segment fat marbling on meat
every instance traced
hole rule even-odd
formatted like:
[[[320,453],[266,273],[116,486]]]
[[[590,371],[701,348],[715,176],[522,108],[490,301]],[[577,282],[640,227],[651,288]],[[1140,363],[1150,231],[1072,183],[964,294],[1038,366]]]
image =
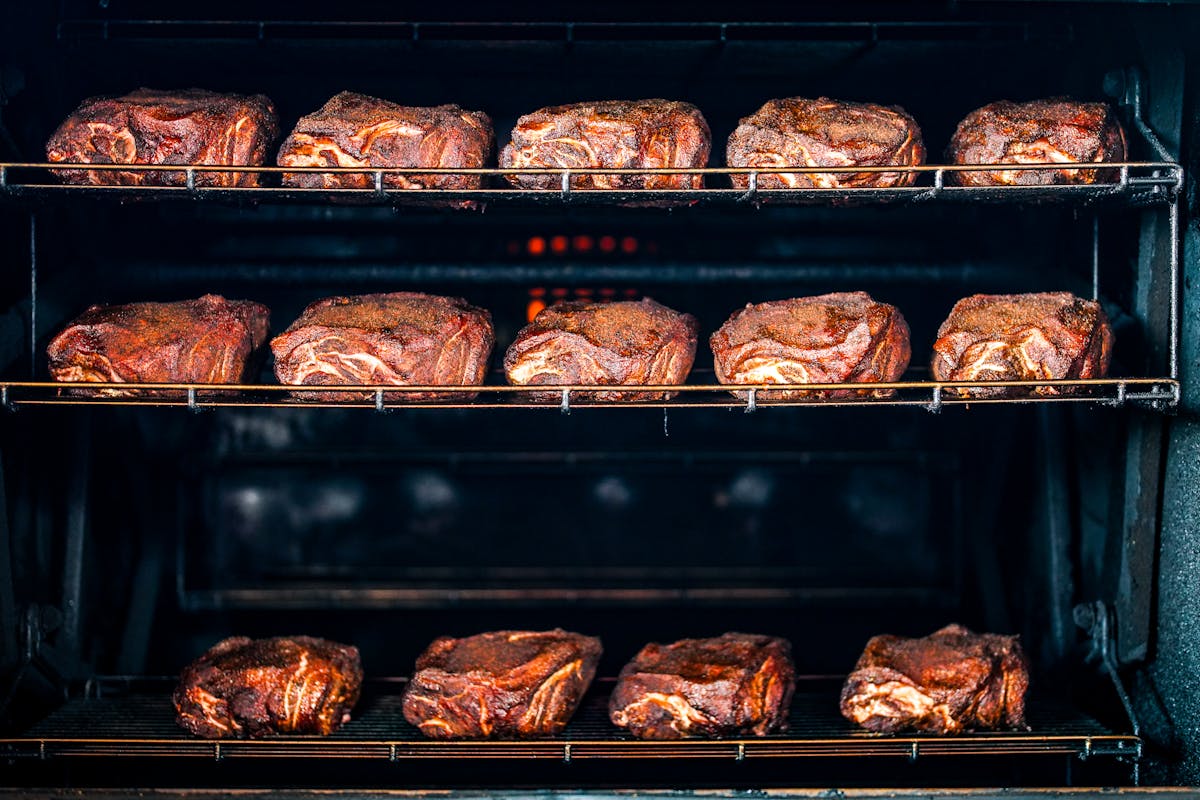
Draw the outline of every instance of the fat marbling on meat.
[[[695,317],[674,311],[646,297],[640,301],[596,302],[585,301],[563,302],[545,308],[517,336],[504,357],[505,374],[510,384],[546,387],[561,385],[677,385],[685,382],[694,361],[698,327]],[[571,400],[596,401],[663,400],[673,396],[674,392],[609,391],[571,393]],[[557,391],[528,392],[531,399],[554,400],[562,395]]]
[[[706,167],[711,146],[710,130],[700,111],[689,103],[656,99],[647,100],[586,102],[544,108],[520,117],[509,141],[500,154],[500,168],[561,168],[584,169],[590,167],[644,169],[695,168]],[[574,174],[570,186],[579,189],[687,189],[703,187],[703,176],[682,174],[629,175]],[[526,189],[561,189],[561,176],[553,174],[505,176],[513,186]]]
[[[174,302],[144,302],[111,306],[92,306],[51,340],[47,349],[50,375],[57,381],[74,382],[231,384],[247,379],[252,354],[263,344],[268,334],[269,310],[255,301],[229,300],[217,295],[205,295],[197,299]]]
[[[911,355],[908,325],[896,307],[875,301],[866,292],[843,292],[747,305],[735,312],[710,338],[717,380],[723,384],[850,383],[895,382],[903,376]],[[890,390],[770,390],[757,392],[758,400],[793,400],[809,398],[841,398],[863,393],[885,396],[895,393]]]
[[[277,165],[285,167],[473,168],[484,167],[494,148],[491,118],[481,112],[465,110],[458,106],[412,107],[352,92],[341,92],[330,99],[322,108],[301,118],[278,152]],[[475,189],[481,186],[481,176],[466,174],[410,174],[392,173],[383,175],[383,186],[400,188]],[[284,173],[283,185],[310,188],[371,188],[375,177],[368,173],[296,173]]]
[[[974,295],[959,301],[940,327],[933,348],[931,373],[938,381],[1020,381],[1103,378],[1108,372],[1114,339],[1112,328],[1100,304],[1065,292],[1011,295]],[[961,395],[977,397],[998,397],[1013,394],[1016,390],[997,388],[961,388]],[[1054,395],[1066,392],[1064,388],[1045,386],[1033,390],[1039,395]]]
[[[224,639],[183,670],[173,698],[179,724],[193,734],[207,738],[243,738],[282,734],[328,735],[347,722],[359,696],[364,673],[357,648],[305,635],[254,640],[243,636]]]
[[[558,629],[547,631],[497,631],[462,638],[442,637],[432,642],[416,661],[416,671],[403,697],[403,717],[428,737],[441,739],[543,737],[559,734],[570,720],[593,679],[602,650],[599,639]]]
[[[199,89],[164,91],[142,88],[122,96],[88,98],[61,123],[46,145],[47,161],[104,164],[159,165],[262,166],[268,148],[279,135],[276,112],[270,100],[262,95],[225,94]],[[59,178],[68,184],[155,186],[183,186],[186,182],[184,171],[71,170],[55,170]],[[258,187],[258,173],[231,171],[201,171],[194,173],[194,185],[212,187]]]
[[[1076,102],[1062,97],[1021,103],[1006,101],[995,102],[973,111],[959,123],[946,153],[952,164],[1060,164],[1118,162],[1126,158],[1125,135],[1113,109],[1105,103]],[[1012,185],[1088,184],[1116,180],[1117,170],[1091,169],[1024,170],[1007,169],[952,172],[953,177],[959,184],[971,186]]]
[[[649,643],[623,668],[609,702],[610,721],[642,739],[671,739],[751,734],[761,736],[786,729],[788,712],[795,687],[795,671],[789,642],[777,637],[728,632],[715,638],[681,640],[668,645]]]
[[[729,167],[844,167],[915,166],[923,164],[926,153],[920,129],[915,120],[900,107],[833,100],[823,97],[812,99],[795,97],[770,100],[755,113],[743,119],[728,140],[726,161]],[[757,188],[881,188],[912,185],[918,176],[916,172],[859,172],[791,173],[759,173]],[[734,174],[730,178],[736,188],[749,187],[749,176]]]
[[[407,292],[328,297],[312,303],[286,331],[272,340],[276,374],[281,383],[306,386],[371,385],[414,386],[472,386],[482,384],[495,338],[490,313],[458,298]],[[413,401],[462,400],[475,398],[476,392],[391,392],[388,399]],[[298,392],[302,398],[334,401],[370,397],[359,392]]]
[[[882,634],[870,639],[841,693],[841,711],[846,718],[870,731],[888,733],[911,729],[946,734],[975,730],[1025,727],[1025,697],[1029,683],[1029,669],[1017,637],[991,634],[976,634],[959,625],[950,625],[926,637],[916,639]]]

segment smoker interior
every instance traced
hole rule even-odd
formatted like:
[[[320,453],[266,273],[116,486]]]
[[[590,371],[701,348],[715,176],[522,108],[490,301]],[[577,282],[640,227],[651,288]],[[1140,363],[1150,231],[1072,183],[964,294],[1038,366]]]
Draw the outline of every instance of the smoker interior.
[[[1200,743],[1179,728],[1180,665],[1154,634],[1186,606],[1159,606],[1159,515],[1171,404],[1104,403],[834,408],[531,408],[265,408],[22,406],[0,418],[6,541],[0,566],[0,763],[11,786],[703,788],[1126,785],[1188,782]],[[44,381],[46,340],[88,305],[217,294],[267,303],[277,332],[319,296],[405,289],[462,296],[493,313],[498,339],[493,368],[534,304],[569,297],[649,297],[697,316],[702,334],[692,382],[713,383],[707,337],[738,306],[770,299],[860,288],[902,309],[913,331],[912,380],[925,380],[934,333],[955,301],[974,292],[1097,291],[1115,327],[1114,376],[1175,378],[1170,322],[1174,195],[1169,190],[1030,202],[717,203],[668,210],[499,198],[480,211],[451,211],[378,197],[357,204],[313,196],[165,197],[26,189],[15,180],[0,190],[4,379]],[[344,88],[418,105],[454,102],[492,114],[500,145],[521,112],[583,98],[660,96],[694,101],[713,127],[715,167],[736,121],[773,96],[816,95],[901,104],[920,122],[934,164],[963,114],[991,100],[1063,95],[1121,103],[1133,161],[1164,160],[1138,120],[1176,157],[1192,110],[1185,79],[1194,68],[1180,34],[1198,21],[1192,9],[1110,4],[833,4],[785,12],[768,4],[719,9],[618,5],[568,10],[526,5],[437,8],[384,25],[398,11],[382,3],[345,10],[305,4],[208,3],[187,10],[118,0],[13,8],[4,57],[3,161],[36,164],[51,130],[84,97],[148,85],[265,93],[275,101],[284,129]],[[415,657],[435,635],[558,626],[603,637],[600,680],[562,740],[433,746],[394,713]],[[874,633],[924,634],[955,620],[978,630],[1019,633],[1034,665],[1030,731],[950,737],[865,737],[836,715],[839,682]],[[764,739],[641,746],[607,725],[602,706],[612,678],[642,644],[732,630],[790,638],[802,680],[790,733]],[[359,646],[370,681],[359,715],[332,738],[218,743],[192,739],[172,725],[171,677],[222,636],[319,635]],[[1111,640],[1087,617],[1100,601],[1112,618]],[[1128,685],[1139,726],[1121,703]],[[257,382],[274,382],[266,361]]]

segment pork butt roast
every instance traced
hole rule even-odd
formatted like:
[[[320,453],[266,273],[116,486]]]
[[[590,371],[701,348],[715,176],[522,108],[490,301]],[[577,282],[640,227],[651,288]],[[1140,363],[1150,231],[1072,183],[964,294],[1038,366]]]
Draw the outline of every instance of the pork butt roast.
[[[1028,664],[1017,637],[991,634],[976,634],[959,625],[950,625],[924,638],[883,635],[870,639],[853,672],[848,677],[841,695],[841,711],[846,718],[872,732],[889,733],[910,730],[947,734],[1002,728],[1025,729],[1025,697],[1029,683]]]
[[[958,124],[947,152],[951,164],[1057,164],[1119,162],[1126,158],[1125,135],[1113,109],[1105,103],[1076,102],[1062,97],[1021,103],[1006,101],[995,102],[972,112]],[[1058,170],[1032,170],[1010,169],[970,171],[957,171],[951,174],[958,184],[970,186],[1013,185],[1087,184],[1117,180],[1117,170],[1063,168]]]
[[[254,640],[241,636],[221,641],[184,669],[173,697],[179,724],[191,733],[207,738],[244,738],[283,734],[328,735],[348,721],[361,689],[363,673],[357,648],[305,635]]]
[[[559,734],[569,722],[594,677],[602,649],[598,639],[558,629],[543,632],[517,631],[490,632],[463,638],[441,637],[432,642],[416,661],[416,671],[403,697],[403,717],[428,737],[441,739],[543,737]]]
[[[218,295],[205,295],[197,299],[174,302],[145,302],[112,306],[92,306],[51,340],[47,349],[50,375],[57,381],[72,382],[232,384],[248,380],[252,354],[267,340],[270,310],[252,301],[228,300]],[[121,390],[104,390],[108,393],[122,394]]]
[[[120,97],[94,97],[86,100],[60,124],[46,145],[47,161],[98,164],[163,165],[261,166],[279,133],[276,112],[270,100],[262,95],[225,94],[199,89],[164,91],[142,88]],[[57,170],[53,173],[67,184],[154,186],[185,186],[187,176],[181,171]],[[222,187],[258,187],[259,175],[252,172],[200,172],[194,173],[195,186]]]
[[[519,118],[510,140],[500,153],[500,168],[621,168],[640,169],[699,168],[706,167],[711,147],[710,129],[700,111],[690,103],[657,99],[589,102],[543,108]],[[703,187],[703,176],[682,174],[634,175],[573,175],[570,186],[579,189],[686,189]],[[515,188],[560,190],[562,181],[558,174],[539,175],[509,175],[505,177]]]
[[[926,154],[920,127],[901,107],[840,101],[822,97],[815,99],[795,98],[771,99],[755,113],[743,119],[728,140],[726,158],[728,167],[798,167],[915,166],[923,164]],[[758,174],[758,188],[848,188],[909,186],[916,181],[917,172],[885,172],[786,173]],[[734,187],[749,188],[749,175],[730,175]]]
[[[893,382],[899,380],[909,365],[911,351],[908,325],[896,307],[875,301],[865,292],[846,292],[751,304],[735,312],[710,338],[717,380],[724,384],[837,383]],[[808,398],[839,398],[865,394],[885,397],[895,393],[890,390],[863,391],[771,390],[756,393],[756,400],[796,400]],[[734,392],[744,399],[747,392]]]
[[[433,386],[475,386],[483,383],[495,338],[490,313],[458,298],[406,292],[323,298],[309,305],[290,327],[271,341],[277,379],[284,384],[309,386],[352,385]],[[474,399],[476,392],[388,392],[388,400],[422,401]],[[351,392],[304,392],[297,395],[306,399],[332,401],[370,398],[372,394]]]
[[[747,735],[760,736],[787,729],[787,717],[795,687],[795,672],[789,643],[782,638],[728,632],[716,638],[682,640],[668,645],[649,643],[622,669],[608,706],[612,723],[643,739],[669,739]]]
[[[1112,328],[1100,304],[1064,292],[1012,295],[974,295],[959,301],[940,327],[933,348],[931,370],[933,378],[940,381],[1019,381],[1102,378],[1107,374],[1114,340]],[[999,388],[963,388],[959,394],[974,397],[1008,397],[1022,390]],[[1038,387],[1033,392],[1043,395],[1061,394],[1068,390],[1057,387]]]
[[[574,385],[678,385],[685,382],[694,360],[698,328],[696,319],[688,314],[677,312],[646,297],[639,301],[598,302],[578,301],[559,303],[545,308],[519,332],[503,359],[509,384],[535,386]],[[676,392],[611,391],[570,393],[572,401],[645,401],[670,399]],[[557,400],[561,392],[529,392],[528,397],[535,400]]]
[[[340,92],[314,113],[302,117],[283,143],[277,157],[277,164],[282,167],[483,168],[494,149],[494,137],[490,118],[482,112],[464,110],[460,106],[411,107],[352,92]],[[395,174],[384,174],[383,186],[399,188],[476,189],[482,184],[480,175]],[[284,173],[283,185],[307,188],[373,188],[374,176],[364,173]]]

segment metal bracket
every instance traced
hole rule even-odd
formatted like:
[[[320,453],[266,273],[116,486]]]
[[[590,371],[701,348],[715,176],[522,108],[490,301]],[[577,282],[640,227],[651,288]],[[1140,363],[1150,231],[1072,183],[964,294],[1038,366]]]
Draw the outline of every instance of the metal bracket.
[[[1129,721],[1131,732],[1136,736],[1140,735],[1140,725],[1128,694],[1119,675],[1115,654],[1115,628],[1112,610],[1101,600],[1077,605],[1073,610],[1073,615],[1076,625],[1086,631],[1091,646],[1085,660],[1089,662],[1099,662],[1111,680]]]
[[[1104,92],[1116,100],[1118,104],[1127,110],[1134,125],[1150,146],[1157,158],[1163,161],[1177,161],[1176,157],[1172,155],[1145,120],[1144,113],[1144,100],[1143,77],[1140,69],[1133,67],[1110,71],[1104,78]]]

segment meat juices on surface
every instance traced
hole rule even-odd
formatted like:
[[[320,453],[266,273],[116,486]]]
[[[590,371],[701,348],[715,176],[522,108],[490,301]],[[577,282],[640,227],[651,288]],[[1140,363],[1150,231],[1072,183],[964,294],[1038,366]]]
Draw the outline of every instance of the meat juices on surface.
[[[296,636],[254,640],[240,636],[221,641],[183,670],[173,698],[179,724],[193,734],[207,738],[254,738],[275,734],[329,735],[350,719],[350,713],[359,697],[363,674],[357,648],[313,637]]]
[[[305,386],[340,385],[448,386],[483,384],[494,338],[490,313],[456,298],[406,292],[323,298],[309,305],[293,324],[270,343],[275,356],[275,371],[280,383]],[[415,402],[437,400],[470,400],[476,392],[391,392],[387,398]],[[350,392],[306,392],[297,394],[308,399],[337,401],[370,398],[370,394]]]
[[[933,348],[931,371],[934,379],[941,381],[1016,381],[1102,378],[1107,374],[1114,340],[1111,326],[1100,304],[1065,292],[1013,295],[974,295],[959,301],[940,327]],[[976,388],[963,388],[959,394],[976,397],[1001,397],[1023,390]],[[1056,387],[1039,387],[1033,391],[1041,395],[1058,395],[1070,390]]]
[[[505,355],[504,364],[509,384],[537,386],[572,385],[678,385],[684,383],[693,365],[699,325],[693,316],[671,310],[649,298],[608,303],[582,301],[558,303],[543,310],[517,336]],[[678,393],[621,391],[581,392],[571,392],[571,400],[592,401],[647,401],[668,399]],[[554,400],[561,397],[561,392],[528,392],[530,400]]]
[[[416,671],[403,697],[403,717],[428,737],[440,739],[538,737],[557,735],[567,725],[594,677],[602,649],[598,639],[557,629],[543,632],[515,631],[490,632],[464,638],[442,637],[434,640],[416,661]]]
[[[1126,158],[1125,134],[1111,107],[1104,103],[1086,103],[1056,98],[1020,103],[999,101],[973,111],[958,124],[947,152],[949,162],[955,164],[1019,163],[1026,164],[1119,162]],[[1089,184],[1116,180],[1116,170],[1076,169],[1046,170],[999,170],[957,171],[952,174],[958,184],[971,186],[1014,185]]]
[[[1028,664],[1017,637],[974,633],[959,625],[950,625],[924,638],[906,638],[888,635],[872,637],[853,671],[848,677],[841,695],[841,712],[847,719],[873,732],[890,733],[906,730],[951,734],[973,730],[1007,728],[1025,729],[1024,704],[1029,682]]]
[[[197,299],[175,302],[146,302],[115,306],[93,306],[52,339],[47,348],[51,377],[62,382],[181,383],[229,384],[244,381],[251,354],[266,341],[270,312],[265,306],[249,301],[229,300],[217,295],[205,295]],[[120,395],[122,390],[103,390],[107,394]]]
[[[899,380],[909,364],[911,353],[908,323],[894,306],[876,302],[864,292],[848,292],[751,304],[735,312],[710,338],[717,380],[723,384],[850,383],[891,382]],[[756,392],[756,399],[785,401],[809,398],[843,398],[857,395],[890,396],[894,390],[772,390]],[[734,392],[744,399],[747,392]]]
[[[107,164],[160,165],[262,166],[269,146],[277,139],[279,132],[275,110],[270,100],[262,95],[223,94],[199,89],[164,91],[142,88],[120,97],[95,97],[87,99],[61,123],[46,145],[47,161]],[[55,175],[68,184],[152,186],[186,186],[184,171],[53,170]],[[206,172],[194,172],[194,185],[214,187],[254,187],[260,185],[257,172]]]
[[[788,167],[916,166],[924,163],[926,153],[920,127],[901,107],[839,101],[821,97],[816,99],[796,98],[772,99],[753,114],[742,119],[728,141],[726,160],[728,166],[745,168]],[[900,172],[766,173],[757,176],[757,188],[845,188],[910,186],[915,182],[917,174]],[[734,187],[749,188],[749,175],[730,175]]]
[[[482,168],[493,151],[494,139],[490,117],[481,112],[467,111],[458,106],[410,107],[352,92],[339,92],[317,111],[303,117],[283,143],[276,159],[280,167],[343,167]],[[475,189],[481,187],[480,175],[384,174],[383,185],[400,188]],[[283,185],[307,188],[373,188],[374,175],[363,173],[284,173]]]
[[[787,729],[787,717],[795,687],[795,672],[789,643],[782,638],[727,632],[721,636],[707,639],[686,639],[667,645],[649,643],[622,669],[608,705],[611,721],[641,739],[670,739],[740,735],[760,736]]]
[[[706,167],[712,142],[708,126],[699,109],[689,103],[656,99],[649,100],[586,102],[544,108],[519,118],[509,143],[500,151],[500,168],[627,168],[636,169],[699,168]],[[572,175],[572,189],[686,189],[703,187],[703,176],[682,174],[640,175],[593,175]],[[551,175],[506,175],[508,182],[521,189],[561,189],[561,176]]]

